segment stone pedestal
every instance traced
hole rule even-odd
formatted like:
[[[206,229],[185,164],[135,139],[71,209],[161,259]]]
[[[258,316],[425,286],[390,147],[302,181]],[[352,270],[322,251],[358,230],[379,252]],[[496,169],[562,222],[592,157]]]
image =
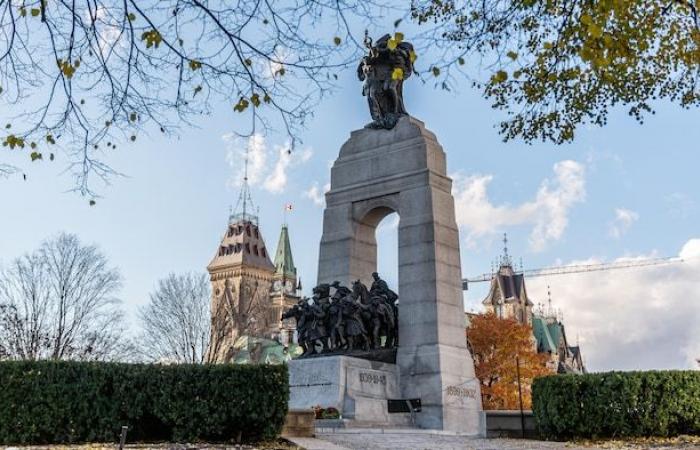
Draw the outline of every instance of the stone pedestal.
[[[408,423],[409,415],[403,414],[389,414],[387,410],[387,400],[400,397],[398,365],[344,356],[328,356],[328,357],[292,360],[288,363],[290,391],[289,408],[296,410],[307,410],[318,405],[324,408],[335,407],[342,415],[342,419],[352,421],[357,426],[392,426]]]
[[[369,286],[377,259],[375,228],[386,215],[396,211],[400,217],[398,232],[399,250],[399,346],[397,356],[400,398],[421,398],[423,411],[416,416],[419,427],[483,435],[484,424],[479,385],[474,375],[473,362],[466,347],[458,233],[451,190],[452,181],[446,174],[445,154],[433,133],[425,129],[423,123],[411,117],[403,117],[393,130],[356,130],[343,146],[331,172],[331,189],[326,195],[323,232],[320,248],[318,283],[338,281],[347,284],[359,278]]]

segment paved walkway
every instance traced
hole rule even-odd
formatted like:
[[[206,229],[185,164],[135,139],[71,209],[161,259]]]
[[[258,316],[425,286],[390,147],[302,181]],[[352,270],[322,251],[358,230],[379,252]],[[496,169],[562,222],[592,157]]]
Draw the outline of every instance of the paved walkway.
[[[359,432],[353,432],[318,434],[316,439],[312,439],[308,446],[300,444],[309,450],[365,450],[369,449],[386,450],[541,450],[565,449],[570,450],[589,450],[597,448],[623,450],[638,450],[642,449],[667,450],[675,449],[692,450],[700,450],[700,442],[695,438],[688,440],[681,439],[675,442],[638,442],[634,443],[606,442],[596,445],[591,444],[584,446],[568,442],[551,442],[535,440],[495,438],[488,439],[442,434],[434,434],[426,432],[416,433],[411,430],[386,430],[386,432],[376,432],[382,430],[363,430]]]
[[[557,443],[532,440],[510,439],[482,439],[463,436],[403,432],[399,433],[338,433],[319,435],[313,440],[332,444],[334,447],[325,447],[320,443],[315,443],[313,447],[296,443],[310,450],[364,450],[368,449],[385,450],[498,450],[526,450],[553,449],[584,450],[584,448],[565,443]]]
[[[348,450],[348,447],[341,446],[330,441],[317,438],[289,437],[285,438],[306,450]]]

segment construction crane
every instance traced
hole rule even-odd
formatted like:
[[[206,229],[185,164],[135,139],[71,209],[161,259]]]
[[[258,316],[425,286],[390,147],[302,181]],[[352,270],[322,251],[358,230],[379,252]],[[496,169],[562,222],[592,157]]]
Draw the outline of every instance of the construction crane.
[[[650,266],[680,263],[684,262],[683,258],[673,257],[663,257],[650,259],[627,261],[622,261],[611,263],[604,263],[573,265],[549,267],[536,269],[522,270],[518,272],[529,278],[534,277],[563,275],[575,273],[581,273]],[[477,276],[466,278],[462,280],[462,290],[468,290],[469,283],[475,283],[491,281],[495,274],[493,273],[488,273]]]

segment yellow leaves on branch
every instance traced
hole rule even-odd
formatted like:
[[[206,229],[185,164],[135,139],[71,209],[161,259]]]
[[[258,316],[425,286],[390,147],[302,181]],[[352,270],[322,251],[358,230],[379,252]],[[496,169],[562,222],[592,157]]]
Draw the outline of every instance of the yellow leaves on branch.
[[[58,59],[57,64],[59,69],[63,74],[66,78],[71,79],[75,73],[75,72],[80,65],[80,60],[76,59],[71,65],[71,62]]]
[[[201,62],[194,60],[190,60],[189,62],[189,66],[191,70],[195,71],[201,68],[202,66]]]
[[[148,31],[143,32],[141,36],[141,40],[146,42],[146,48],[150,48],[154,45],[157,49],[162,41],[162,36],[158,30],[153,29]]]
[[[501,83],[507,80],[508,78],[508,73],[502,70],[499,70],[492,76],[491,81],[492,84],[496,84]]]
[[[25,141],[23,137],[16,136],[13,134],[10,135],[8,135],[2,143],[3,148],[4,147],[8,147],[11,149],[13,149],[17,147],[20,148],[24,148],[25,144]]]
[[[39,8],[31,8],[29,12],[32,18],[33,17],[38,17],[41,13],[41,9]],[[27,15],[27,9],[23,6],[19,8],[19,13],[21,17],[26,17]]]
[[[234,105],[234,111],[238,112],[242,112],[246,110],[249,106],[249,102],[245,97],[241,97],[236,105]]]
[[[397,67],[393,69],[392,76],[391,75],[392,80],[402,80],[404,76],[404,72],[402,68],[398,67]]]
[[[26,142],[24,137],[10,134],[2,141],[2,146],[12,149],[18,148],[21,149],[25,148]],[[29,155],[32,162],[39,160],[43,160],[43,154],[35,150],[37,147],[37,143],[33,141],[29,143],[29,147],[33,150]],[[51,135],[47,135],[47,143],[56,144]],[[49,159],[52,161],[54,160],[54,154],[50,153]],[[9,123],[5,128],[10,128]]]
[[[272,99],[271,98],[268,93],[264,93],[261,101],[261,97],[259,93],[253,93],[248,100],[245,96],[241,96],[238,102],[233,107],[234,111],[243,113],[249,106],[252,103],[255,108],[260,106],[262,102],[266,103],[270,103]]]
[[[404,38],[404,34],[400,32],[396,32],[393,37],[389,39],[387,43],[387,47],[392,51],[396,49],[398,45],[402,42]]]

